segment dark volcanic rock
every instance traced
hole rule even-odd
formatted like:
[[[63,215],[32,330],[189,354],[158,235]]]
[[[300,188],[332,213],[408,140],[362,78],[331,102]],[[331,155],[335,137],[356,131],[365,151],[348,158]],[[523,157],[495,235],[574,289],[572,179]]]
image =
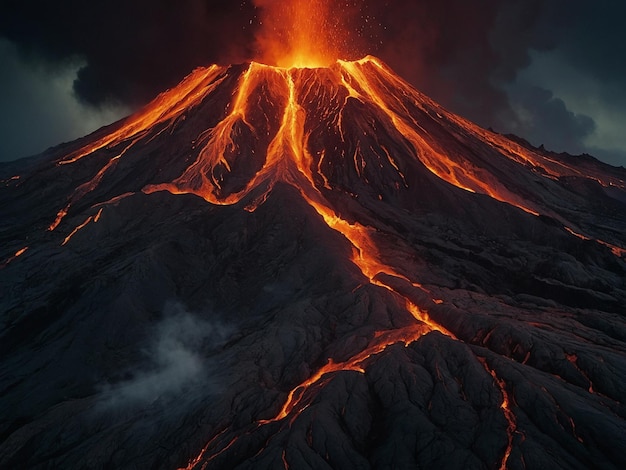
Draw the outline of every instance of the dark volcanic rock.
[[[626,468],[626,207],[625,172],[589,158],[571,157],[530,149],[454,116],[408,86],[373,57],[324,69],[278,69],[260,65],[201,68],[138,114],[76,142],[53,149],[36,159],[0,166],[0,468],[386,468],[515,469]]]

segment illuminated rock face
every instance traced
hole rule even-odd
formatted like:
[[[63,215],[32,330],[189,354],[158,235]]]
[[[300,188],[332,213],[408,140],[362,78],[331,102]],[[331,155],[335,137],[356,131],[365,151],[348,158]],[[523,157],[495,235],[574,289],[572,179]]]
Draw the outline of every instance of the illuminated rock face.
[[[135,115],[76,142],[60,146],[35,159],[0,167],[0,321],[0,468],[624,468],[626,440],[626,285],[626,172],[584,157],[551,154],[516,143],[453,115],[407,85],[374,57],[320,69],[282,69],[256,64],[200,69]]]

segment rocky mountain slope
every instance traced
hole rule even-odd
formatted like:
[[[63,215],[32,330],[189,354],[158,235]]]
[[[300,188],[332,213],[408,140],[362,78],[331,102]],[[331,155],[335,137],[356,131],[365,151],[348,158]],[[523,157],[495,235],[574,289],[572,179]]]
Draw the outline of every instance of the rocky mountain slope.
[[[75,142],[59,146],[34,159],[0,166],[0,468],[451,468],[623,468],[626,464],[626,171],[587,157],[556,155],[517,143],[453,115],[409,86],[376,58],[315,69],[283,69],[255,63],[197,70],[137,114]]]

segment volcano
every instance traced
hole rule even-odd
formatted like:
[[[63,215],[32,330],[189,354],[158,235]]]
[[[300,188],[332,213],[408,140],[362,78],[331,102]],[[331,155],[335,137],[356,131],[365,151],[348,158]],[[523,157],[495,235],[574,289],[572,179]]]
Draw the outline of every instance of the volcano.
[[[481,128],[450,112],[411,87],[375,57],[318,68],[283,68],[254,63],[198,69],[136,114],[74,142],[54,148],[37,157],[0,166],[0,314],[0,468],[102,468],[205,469],[448,468],[453,469],[626,468],[626,170],[609,166],[589,157],[552,153]]]

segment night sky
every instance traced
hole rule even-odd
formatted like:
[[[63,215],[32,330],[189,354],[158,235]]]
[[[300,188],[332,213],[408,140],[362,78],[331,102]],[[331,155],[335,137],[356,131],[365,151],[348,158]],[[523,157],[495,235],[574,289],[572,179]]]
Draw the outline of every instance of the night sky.
[[[351,60],[370,53],[381,58],[405,79],[452,111],[499,132],[516,134],[551,150],[591,154],[611,164],[626,166],[626,2],[615,0],[447,0],[399,1],[352,0],[331,2],[338,12],[328,30],[340,27],[350,32],[340,43],[343,57]],[[242,62],[259,57],[257,34],[267,14],[280,0],[228,1],[202,0],[142,0],[46,1],[0,0],[0,161],[7,161],[41,152],[49,146],[77,138],[136,109],[163,90],[175,85],[196,66]]]

